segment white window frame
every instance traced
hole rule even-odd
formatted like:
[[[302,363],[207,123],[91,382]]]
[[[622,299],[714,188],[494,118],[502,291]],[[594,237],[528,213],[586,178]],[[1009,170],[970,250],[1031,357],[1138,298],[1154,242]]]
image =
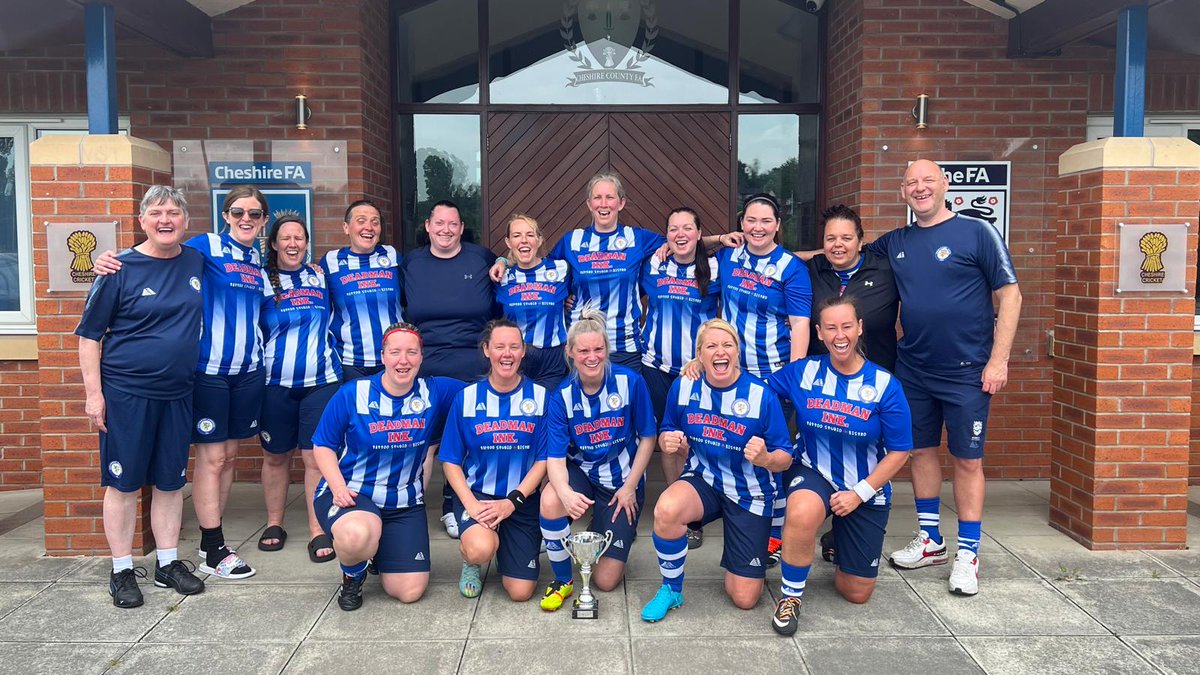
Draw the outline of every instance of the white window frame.
[[[64,116],[23,116],[0,115],[0,135],[14,138],[14,156],[18,269],[20,306],[18,310],[0,311],[0,335],[36,335],[36,322],[32,246],[33,221],[31,212],[29,150],[29,144],[45,135],[54,134],[87,133],[88,126],[86,115]],[[119,132],[128,135],[130,118],[123,116],[118,119]]]

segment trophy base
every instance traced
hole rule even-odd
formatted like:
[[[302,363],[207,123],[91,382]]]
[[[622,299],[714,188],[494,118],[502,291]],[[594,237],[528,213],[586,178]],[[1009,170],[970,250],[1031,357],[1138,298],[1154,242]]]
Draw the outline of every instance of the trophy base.
[[[572,619],[598,619],[598,602],[593,602],[590,606],[584,607],[580,606],[577,599],[572,611]]]

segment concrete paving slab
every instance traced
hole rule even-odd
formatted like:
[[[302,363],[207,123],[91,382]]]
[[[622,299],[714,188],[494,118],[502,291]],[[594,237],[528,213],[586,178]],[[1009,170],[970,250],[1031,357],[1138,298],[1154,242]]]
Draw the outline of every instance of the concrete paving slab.
[[[1185,579],[1160,579],[1156,580],[1122,580],[1054,582],[1069,598],[1118,635],[1167,635],[1200,634],[1200,589]]]
[[[1040,505],[991,506],[985,509],[982,529],[985,534],[998,538],[1014,535],[1032,535],[1043,534],[1062,535],[1049,526],[1048,502]]]
[[[665,637],[635,637],[632,642],[634,670],[641,673],[694,675],[698,673],[743,673],[760,669],[769,672],[804,673],[809,671],[794,640],[784,639],[772,632],[769,637],[708,637],[698,641],[695,636]]]
[[[308,633],[335,592],[334,586],[270,586],[241,584],[235,581],[207,582],[205,593],[187,598],[142,640],[148,643],[220,643],[249,642],[298,644]]]
[[[28,507],[35,505],[43,501],[43,493],[41,489],[30,489],[28,490],[16,490],[0,492],[0,518],[4,517],[23,510]]]
[[[948,637],[872,637],[869,641],[861,638],[808,637],[803,627],[795,639],[811,672],[826,675],[893,675],[899,670],[896,664],[898,655],[918,652],[931,671],[942,673],[953,673],[963,675],[983,672],[956,640]]]
[[[1023,562],[1048,579],[1055,580],[1065,577],[1084,579],[1149,578],[1180,576],[1177,572],[1161,564],[1152,557],[1140,551],[1091,551],[1069,538],[1029,537],[1010,537],[1005,546]]]
[[[1031,480],[1029,481],[1016,481],[1016,484],[1047,501],[1049,501],[1051,493],[1050,480]]]
[[[979,594],[970,598],[949,594],[945,580],[908,579],[914,590],[929,606],[937,617],[943,621],[954,635],[1087,635],[1108,633],[1102,626],[1065,598],[1047,582],[1038,580],[981,580]]]
[[[1149,664],[1118,639],[1110,636],[1087,637],[1077,636],[1055,637],[968,637],[960,638],[960,642],[972,657],[982,665],[986,672],[996,675],[1025,675],[1029,673],[1069,673],[1073,675],[1147,672],[1151,670]]]
[[[944,636],[950,634],[908,584],[898,579],[879,581],[869,602],[859,605],[848,602],[839,595],[831,580],[813,580],[807,585],[801,610],[798,634],[841,636],[851,635]],[[772,584],[771,590],[774,603],[781,597],[778,585]],[[770,614],[763,621],[770,623]]]
[[[335,603],[330,603],[321,614],[308,639],[312,641],[353,641],[367,638],[377,641],[395,640],[400,641],[417,637],[445,640],[465,640],[478,604],[478,599],[462,598],[456,584],[439,583],[431,584],[423,598],[415,603],[405,605],[385,594],[376,577],[364,585],[364,602],[362,608],[349,612],[343,611]],[[331,594],[337,591],[336,585],[331,585],[328,590]]]
[[[640,617],[642,608],[654,595],[661,585],[661,581],[626,581],[629,626],[631,634],[636,637],[684,637],[699,638],[744,636],[749,637],[775,635],[769,623],[774,604],[765,589],[756,607],[749,610],[736,609],[725,593],[723,581],[688,577],[684,585],[685,605],[670,612],[664,620],[657,623],[646,623]],[[704,659],[690,663],[705,663]],[[639,670],[643,667],[634,663]]]
[[[0,642],[0,663],[4,664],[4,672],[17,673],[103,673],[125,653],[133,645],[126,643],[49,643],[40,640],[25,642]]]
[[[182,597],[168,589],[159,589],[144,581],[140,583],[146,602],[142,607],[128,609],[114,608],[106,585],[55,584],[39,593],[0,621],[0,640],[18,642],[137,642],[163,618]]]
[[[1026,487],[1024,482],[1010,481],[988,481],[986,488],[984,515],[985,521],[989,515],[990,506],[998,505],[1009,506],[1026,505],[1047,508],[1049,496],[1048,492],[1044,495]]]
[[[1200,663],[1200,635],[1188,636],[1140,636],[1124,638],[1124,642],[1145,659],[1168,674],[1189,675],[1196,672],[1198,663]]]
[[[471,629],[471,638],[505,638],[580,639],[575,644],[586,642],[596,636],[629,636],[628,613],[625,590],[622,584],[610,592],[593,591],[599,602],[599,618],[595,620],[575,620],[570,616],[570,605],[579,594],[580,586],[577,578],[575,595],[559,610],[553,613],[542,611],[538,604],[545,588],[539,587],[532,600],[521,603],[512,601],[499,584],[488,584],[481,595],[479,604]]]
[[[460,675],[484,674],[489,675],[499,672],[554,675],[568,673],[606,675],[632,672],[632,656],[628,638],[589,638],[585,640],[557,643],[564,645],[564,650],[556,654],[548,650],[546,640],[480,639],[472,638],[467,644],[459,671]]]
[[[47,582],[2,582],[0,586],[0,617],[3,617],[50,586]]]
[[[59,583],[70,584],[83,583],[103,586],[107,586],[112,570],[112,562],[110,557],[79,558],[77,565],[58,580]],[[152,575],[157,559],[153,553],[147,556],[134,557],[134,566],[144,568],[148,575]],[[144,580],[138,579],[144,594],[153,585],[152,576]],[[195,550],[181,549],[185,557],[190,552],[192,556],[189,561],[196,563]],[[198,575],[203,579],[208,575]]]
[[[1200,577],[1200,546],[1193,545],[1191,549],[1187,550],[1165,551],[1147,551],[1147,555],[1168,566],[1179,573],[1189,577]]]
[[[107,672],[117,674],[153,674],[170,673],[174,675],[210,675],[215,672],[226,672],[244,674],[258,673],[264,675],[279,673],[295,650],[295,645],[289,644],[236,643],[232,644],[211,643],[207,644],[138,644],[118,659],[117,664]]]
[[[26,582],[43,581],[48,582],[58,580],[81,566],[90,559],[81,557],[45,557],[42,540],[21,540],[11,539],[6,536],[0,549],[0,582]],[[106,558],[109,571],[111,571],[111,561]]]
[[[435,641],[429,640],[387,643],[383,648],[378,641],[348,642],[317,642],[310,640],[301,645],[284,670],[285,674],[361,675],[365,673],[382,673],[402,675],[424,675],[430,673],[454,673],[459,666],[465,642],[461,641]],[[367,640],[370,636],[360,634],[359,639]]]

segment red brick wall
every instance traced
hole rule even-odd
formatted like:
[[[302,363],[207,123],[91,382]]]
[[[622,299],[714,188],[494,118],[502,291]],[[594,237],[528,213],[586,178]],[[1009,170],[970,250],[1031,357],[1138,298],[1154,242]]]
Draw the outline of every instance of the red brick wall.
[[[862,0],[832,6],[829,25],[828,141],[830,145],[826,189],[829,201],[845,201],[860,210],[869,239],[902,223],[907,215],[897,190],[908,161],[922,156],[947,160],[1011,160],[1013,169],[1009,243],[1024,297],[1021,322],[1010,365],[1010,384],[993,402],[989,426],[988,476],[999,478],[1046,478],[1049,470],[1051,360],[1046,355],[1046,333],[1052,326],[1053,304],[1055,189],[1058,155],[1085,139],[1087,113],[1112,111],[1111,74],[1115,67],[1112,50],[1069,47],[1061,58],[1007,59],[1007,22],[965,3],[948,0]],[[1200,60],[1151,56],[1147,109],[1156,112],[1200,110],[1197,89]],[[930,94],[930,128],[917,131],[910,113],[918,93]]]
[[[38,398],[39,394],[38,365],[36,361],[10,361],[0,363],[0,491],[36,487],[41,484],[41,462],[39,414]]]

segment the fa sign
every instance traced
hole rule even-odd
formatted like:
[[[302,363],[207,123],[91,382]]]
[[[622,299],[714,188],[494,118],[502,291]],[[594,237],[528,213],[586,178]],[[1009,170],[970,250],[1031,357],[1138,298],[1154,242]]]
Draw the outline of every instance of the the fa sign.
[[[972,162],[939,162],[941,167],[950,184],[945,198],[947,208],[958,215],[978,219],[994,227],[1007,242],[1009,215],[1011,161],[976,161]],[[909,223],[915,218],[910,209],[908,213]]]

